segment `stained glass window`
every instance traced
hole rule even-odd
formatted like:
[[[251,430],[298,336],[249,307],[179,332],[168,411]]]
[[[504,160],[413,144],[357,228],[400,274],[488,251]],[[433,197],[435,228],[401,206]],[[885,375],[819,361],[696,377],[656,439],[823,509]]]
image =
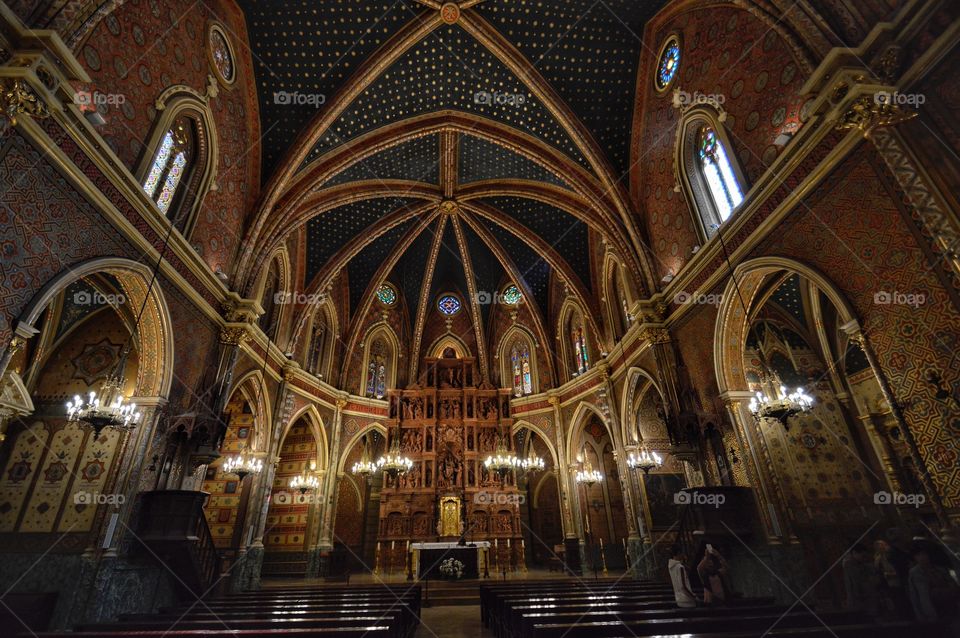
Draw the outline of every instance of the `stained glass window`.
[[[532,394],[532,378],[529,347],[524,342],[518,341],[513,347],[511,351],[511,359],[513,378],[514,395],[517,397]]]
[[[461,308],[461,302],[456,296],[447,294],[442,296],[438,301],[438,309],[443,315],[452,316],[458,313]]]
[[[377,291],[377,296],[381,303],[388,306],[392,306],[397,300],[397,295],[395,289],[388,284],[382,284]]]
[[[523,295],[522,293],[516,285],[510,284],[504,291],[502,296],[505,303],[509,305],[517,305],[522,301]]]
[[[576,363],[577,372],[582,374],[588,370],[589,362],[583,329],[578,326],[573,329],[572,334],[572,340]]]
[[[743,200],[742,192],[723,144],[713,126],[705,125],[699,130],[696,146],[700,167],[720,222],[725,221]]]
[[[322,369],[326,330],[325,325],[322,321],[318,321],[315,325],[314,330],[310,365],[310,369],[313,373],[318,375]]]
[[[172,216],[171,207],[189,169],[194,152],[192,120],[180,116],[164,135],[156,152],[154,160],[143,184],[143,191],[153,199],[162,213]]]
[[[382,399],[386,394],[386,349],[382,341],[378,339],[372,344],[370,352],[370,358],[367,371],[366,388],[366,397]]]
[[[217,72],[224,81],[228,83],[232,82],[234,78],[234,63],[231,51],[225,35],[219,27],[214,26],[210,29],[209,36],[209,41],[210,53],[213,64]]]
[[[656,80],[657,88],[661,90],[666,89],[675,78],[679,67],[681,55],[679,40],[674,36],[666,44],[661,54],[658,64]]]

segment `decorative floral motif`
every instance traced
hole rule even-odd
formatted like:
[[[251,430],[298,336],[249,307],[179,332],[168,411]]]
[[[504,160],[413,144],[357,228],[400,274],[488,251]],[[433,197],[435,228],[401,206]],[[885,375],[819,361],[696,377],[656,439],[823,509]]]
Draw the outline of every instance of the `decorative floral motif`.
[[[443,315],[452,316],[458,313],[462,306],[461,302],[456,296],[447,294],[441,297],[438,301],[438,309]]]
[[[210,28],[209,39],[210,53],[217,72],[225,82],[230,83],[234,80],[234,63],[232,54],[229,45],[223,32],[218,27]]]
[[[379,288],[376,294],[380,302],[387,306],[391,306],[395,304],[397,299],[397,295],[395,289],[388,284],[382,284]]]

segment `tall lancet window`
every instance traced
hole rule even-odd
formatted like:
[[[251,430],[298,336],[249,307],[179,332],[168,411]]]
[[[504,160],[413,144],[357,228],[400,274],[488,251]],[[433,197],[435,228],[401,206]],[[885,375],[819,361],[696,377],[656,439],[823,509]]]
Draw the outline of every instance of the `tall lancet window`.
[[[366,397],[382,399],[386,394],[386,350],[382,341],[378,339],[371,347],[367,372],[366,391]]]
[[[192,168],[195,153],[193,123],[188,117],[178,117],[170,128],[164,135],[154,157],[154,160],[143,184],[143,190],[155,202],[159,209],[169,217],[174,217],[176,207],[171,207],[180,191],[182,185],[187,184],[186,176]]]
[[[734,209],[743,201],[743,194],[724,146],[713,126],[705,125],[699,129],[697,141],[697,155],[701,172],[709,190],[713,205],[719,218],[715,223],[721,223],[729,218]]]
[[[583,328],[578,325],[573,328],[571,335],[577,370],[578,374],[586,372],[589,366],[589,362]]]
[[[529,347],[523,342],[516,342],[511,351],[511,359],[513,375],[514,394],[518,397],[533,393],[532,382],[532,378]]]

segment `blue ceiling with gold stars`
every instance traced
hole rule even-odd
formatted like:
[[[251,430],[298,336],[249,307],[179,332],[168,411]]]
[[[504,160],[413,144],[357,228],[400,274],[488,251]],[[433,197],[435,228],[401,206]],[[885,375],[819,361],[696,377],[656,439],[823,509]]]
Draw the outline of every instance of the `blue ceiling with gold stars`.
[[[322,185],[326,188],[351,182],[364,180],[377,181],[393,179],[439,184],[440,178],[439,148],[439,135],[433,134],[416,138],[389,148],[352,165],[345,170],[333,176]]]
[[[494,143],[474,136],[465,135],[460,138],[459,151],[459,183],[466,184],[481,181],[502,179],[525,180],[548,183],[562,187],[568,187],[563,181],[541,165],[523,156],[506,149]]]

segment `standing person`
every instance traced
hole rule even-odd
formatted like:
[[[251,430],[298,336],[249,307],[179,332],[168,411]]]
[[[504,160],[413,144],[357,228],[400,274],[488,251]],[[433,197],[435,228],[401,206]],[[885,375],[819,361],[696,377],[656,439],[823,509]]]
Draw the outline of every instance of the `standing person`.
[[[893,602],[896,615],[900,620],[907,620],[913,617],[910,599],[907,590],[907,586],[911,563],[910,544],[901,528],[893,527],[887,530],[886,535],[887,544],[886,559],[896,574],[896,586],[889,589],[889,594]]]
[[[697,566],[697,571],[704,588],[704,601],[705,605],[722,604],[726,601],[726,593],[723,583],[723,576],[726,572],[727,568],[726,562],[717,550],[707,543],[703,558]]]
[[[887,616],[898,614],[898,605],[897,598],[903,597],[903,585],[897,571],[889,560],[890,545],[884,540],[880,539],[874,542],[874,565],[879,581],[879,590],[883,614]]]
[[[934,564],[926,548],[918,548],[914,554],[915,566],[910,570],[908,584],[909,596],[916,617],[920,622],[931,623],[941,622],[945,624],[956,615],[957,606],[960,601],[960,593],[956,584],[944,568]]]
[[[682,550],[678,545],[671,548],[671,557],[668,563],[668,567],[677,605],[681,608],[696,608],[696,599],[691,589],[687,569],[684,564],[685,556]]]
[[[853,611],[862,611],[870,615],[872,620],[876,620],[879,604],[879,578],[875,568],[864,545],[857,543],[850,550],[844,558],[842,564],[846,597],[846,609]]]

